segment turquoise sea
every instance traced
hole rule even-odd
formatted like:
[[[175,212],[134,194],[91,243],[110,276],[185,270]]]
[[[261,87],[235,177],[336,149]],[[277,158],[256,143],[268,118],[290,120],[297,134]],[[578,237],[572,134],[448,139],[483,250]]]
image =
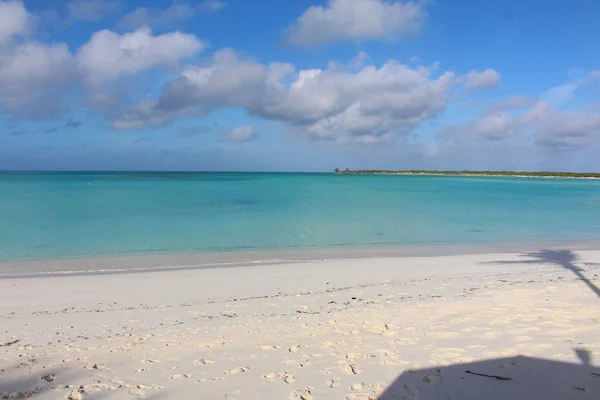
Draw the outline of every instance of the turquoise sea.
[[[568,242],[600,239],[600,180],[480,177],[396,176],[362,176],[323,174],[251,173],[43,173],[0,172],[0,262],[113,256],[306,249],[380,245],[437,245],[541,242]]]

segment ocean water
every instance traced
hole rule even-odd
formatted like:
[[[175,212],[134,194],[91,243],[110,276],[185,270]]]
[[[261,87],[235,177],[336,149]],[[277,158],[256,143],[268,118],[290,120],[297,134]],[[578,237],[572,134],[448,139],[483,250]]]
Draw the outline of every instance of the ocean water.
[[[538,242],[569,242],[600,239],[600,181],[580,179],[549,179],[492,177],[370,176],[319,174],[246,173],[13,173],[0,173],[0,262],[142,255],[336,248],[378,245],[451,245]]]

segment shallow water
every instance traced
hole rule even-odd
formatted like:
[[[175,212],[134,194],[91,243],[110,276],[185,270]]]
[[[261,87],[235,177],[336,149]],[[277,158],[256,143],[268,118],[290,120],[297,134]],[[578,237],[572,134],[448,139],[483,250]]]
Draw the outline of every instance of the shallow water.
[[[575,242],[581,240],[594,240],[600,237],[600,180],[481,177],[399,176],[372,176],[317,174],[229,173],[0,173],[0,262],[78,258],[253,251],[284,251],[383,245],[419,246],[424,245],[459,245],[540,242]]]

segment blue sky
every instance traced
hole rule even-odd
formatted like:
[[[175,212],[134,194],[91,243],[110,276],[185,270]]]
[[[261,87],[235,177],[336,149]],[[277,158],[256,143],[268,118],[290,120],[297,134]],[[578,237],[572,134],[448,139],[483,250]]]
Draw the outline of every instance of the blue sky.
[[[600,3],[592,0],[506,1],[293,0],[229,0],[189,1],[75,0],[63,2],[0,0],[0,169],[89,170],[226,170],[329,171],[336,167],[364,168],[487,169],[600,171],[600,67],[598,48]]]

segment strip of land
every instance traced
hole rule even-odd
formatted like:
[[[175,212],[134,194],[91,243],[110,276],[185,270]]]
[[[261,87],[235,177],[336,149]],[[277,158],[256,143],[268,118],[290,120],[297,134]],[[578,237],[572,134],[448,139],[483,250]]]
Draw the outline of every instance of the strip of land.
[[[600,399],[600,251],[574,251],[566,249],[547,249],[528,253],[477,254],[433,257],[399,257],[301,262],[287,264],[116,274],[0,279],[0,395],[5,398],[74,399],[350,399]]]
[[[600,178],[600,173],[592,172],[584,172],[580,173],[570,172],[531,171],[471,171],[465,170],[461,171],[445,170],[356,170],[347,169],[343,170],[336,169],[333,173],[343,175],[347,174],[358,175],[419,175],[464,176],[497,176],[520,177],[534,177],[557,178]]]

